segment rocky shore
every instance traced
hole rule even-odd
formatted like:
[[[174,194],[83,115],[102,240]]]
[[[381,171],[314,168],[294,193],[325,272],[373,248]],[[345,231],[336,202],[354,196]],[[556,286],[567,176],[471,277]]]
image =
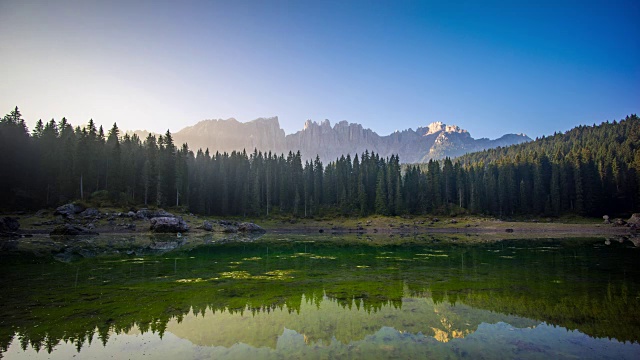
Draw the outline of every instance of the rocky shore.
[[[589,219],[579,222],[570,223],[555,219],[508,220],[470,216],[465,216],[441,218],[428,216],[396,217],[373,216],[368,218],[296,219],[271,218],[259,220],[260,225],[253,222],[210,218],[196,215],[187,212],[173,213],[163,209],[133,208],[126,210],[88,208],[75,204],[67,204],[51,210],[41,210],[33,214],[14,214],[0,218],[0,234],[4,237],[24,237],[33,235],[68,236],[106,234],[143,234],[166,233],[179,235],[184,233],[197,234],[217,233],[222,234],[236,234],[273,232],[280,233],[299,233],[340,234],[345,233],[368,234],[402,234],[407,235],[429,233],[488,234],[532,236],[538,234],[565,236],[627,235],[637,237],[640,226],[640,214],[633,214],[629,219],[603,217],[604,221],[598,222]]]
[[[86,208],[80,205],[69,203],[52,210],[40,210],[34,214],[20,214],[13,216],[7,216],[0,218],[0,236],[5,237],[27,237],[35,234],[39,235],[60,236],[73,236],[128,233],[137,234],[169,233],[178,234],[190,232],[201,233],[211,232],[218,233],[265,233],[264,229],[258,225],[250,222],[242,222],[202,218],[189,213],[179,215],[160,209],[152,209],[144,208],[125,211],[117,211],[110,209]]]

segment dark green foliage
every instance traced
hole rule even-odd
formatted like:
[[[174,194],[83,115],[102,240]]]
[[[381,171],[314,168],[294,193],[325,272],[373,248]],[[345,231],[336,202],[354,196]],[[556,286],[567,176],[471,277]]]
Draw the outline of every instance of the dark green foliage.
[[[596,126],[579,126],[565,133],[556,133],[552,136],[539,139],[533,142],[502,148],[492,149],[466,155],[457,160],[468,168],[490,168],[492,163],[496,165],[499,174],[512,173],[508,176],[502,175],[510,189],[513,185],[513,179],[519,188],[519,200],[507,193],[511,190],[501,188],[501,192],[512,199],[506,203],[512,205],[516,213],[531,214],[558,215],[564,213],[574,213],[590,216],[600,216],[604,214],[620,214],[638,211],[639,198],[637,177],[640,142],[640,119],[634,114],[618,122],[606,122]],[[490,204],[479,212],[498,214]],[[512,162],[516,168],[511,167]]]
[[[195,213],[213,215],[267,216],[274,212],[301,217],[321,216],[325,214],[358,215],[382,214],[389,215],[468,212],[501,216],[524,215],[558,215],[569,213],[591,216],[637,212],[640,200],[640,121],[635,114],[621,121],[593,126],[581,126],[565,133],[541,138],[534,142],[469,154],[455,160],[430,161],[426,164],[401,166],[397,155],[384,159],[372,152],[343,156],[324,166],[317,156],[314,161],[303,161],[299,152],[279,155],[255,150],[249,155],[244,151],[211,155],[208,150],[192,152],[185,143],[177,148],[169,131],[157,138],[150,134],[143,142],[137,136],[121,135],[115,123],[107,135],[90,120],[86,126],[73,128],[64,117],[59,123],[38,121],[30,135],[17,107],[0,121],[0,195],[3,209],[51,207],[72,200],[89,198],[100,193],[99,203],[107,201],[117,205],[185,206]]]
[[[10,207],[21,208],[34,202],[33,198],[34,194],[33,181],[25,182],[28,173],[34,170],[32,161],[34,148],[30,146],[30,135],[20,112],[17,107],[0,120],[0,199]]]

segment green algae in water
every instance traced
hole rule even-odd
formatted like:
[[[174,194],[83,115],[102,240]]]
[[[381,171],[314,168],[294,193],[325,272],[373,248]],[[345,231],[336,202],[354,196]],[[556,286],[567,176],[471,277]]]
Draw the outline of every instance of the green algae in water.
[[[252,243],[226,243],[180,248],[158,255],[97,257],[62,263],[46,257],[23,254],[0,254],[0,302],[0,352],[3,358],[68,358],[74,355],[90,358],[126,357],[181,358],[491,358],[580,358],[591,357],[636,358],[640,350],[640,291],[638,263],[640,252],[630,244],[613,242],[610,246],[598,246],[604,239],[513,241],[484,244],[426,243],[420,240],[385,245],[380,241],[371,244],[347,237],[288,237],[283,240],[266,237]]]

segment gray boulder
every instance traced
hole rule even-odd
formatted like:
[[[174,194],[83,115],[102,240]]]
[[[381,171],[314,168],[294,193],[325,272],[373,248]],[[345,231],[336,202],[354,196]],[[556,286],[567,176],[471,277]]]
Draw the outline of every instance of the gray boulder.
[[[145,208],[146,209],[141,209],[136,212],[136,217],[139,219],[147,219],[151,218],[152,211],[149,210]]]
[[[61,215],[67,218],[73,218],[74,215],[77,214],[81,213],[84,209],[85,208],[81,206],[76,204],[69,203],[56,208],[54,215]]]
[[[17,231],[20,227],[19,218],[9,217],[5,217],[0,219],[0,232],[13,232]]]
[[[629,224],[640,226],[640,213],[634,213],[627,222]]]
[[[238,231],[238,227],[234,225],[230,225],[220,224],[221,230],[224,233],[237,233]]]
[[[213,230],[213,226],[210,222],[205,220],[201,226],[198,228],[200,228],[206,231],[211,231]]]
[[[98,233],[87,228],[75,225],[69,224],[65,224],[56,226],[50,234],[50,235],[55,236],[68,236],[89,235],[98,235]]]
[[[238,231],[238,223],[234,221],[222,220],[215,220],[211,221],[212,231],[216,232],[225,233],[237,233]]]
[[[263,233],[266,232],[263,228],[256,224],[249,222],[243,222],[238,225],[238,232],[242,232]]]
[[[150,219],[158,217],[174,217],[176,216],[166,211],[162,209],[161,209],[154,211],[144,208],[146,209],[142,209],[138,210],[135,214],[135,217],[139,219]],[[133,213],[132,216],[133,218]]]
[[[189,227],[181,218],[177,217],[155,217],[150,220],[151,221],[150,230],[156,232],[167,233],[171,233],[184,232],[189,231]]]
[[[158,209],[153,215],[153,217],[176,217],[175,215],[166,211],[162,209]]]
[[[81,212],[80,213],[79,215],[84,218],[95,218],[100,216],[100,211],[94,208],[87,208],[87,209]]]

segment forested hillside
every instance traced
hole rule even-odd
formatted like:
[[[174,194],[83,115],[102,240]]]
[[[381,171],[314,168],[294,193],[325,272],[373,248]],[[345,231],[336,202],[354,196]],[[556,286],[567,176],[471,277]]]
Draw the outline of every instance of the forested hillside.
[[[507,211],[514,210],[521,213],[539,213],[556,214],[566,212],[599,216],[605,212],[620,213],[640,210],[640,119],[634,114],[620,121],[606,122],[599,125],[587,126],[579,126],[565,133],[556,133],[552,136],[539,138],[535,141],[503,148],[497,148],[466,155],[456,160],[466,164],[471,164],[479,171],[484,168],[494,173],[498,180],[498,204],[489,204],[488,209]]]
[[[568,132],[525,144],[473,154],[454,161],[448,159],[407,167],[402,171],[398,156],[383,158],[374,153],[364,152],[359,156],[338,158],[325,166],[319,159],[303,162],[299,153],[278,154],[240,151],[210,154],[207,150],[191,151],[186,144],[176,146],[169,131],[158,138],[150,135],[145,139],[127,135],[121,136],[116,124],[106,133],[91,121],[84,127],[73,127],[67,120],[42,122],[29,132],[17,108],[0,120],[0,207],[9,210],[51,207],[73,200],[82,200],[122,206],[185,206],[195,213],[220,216],[237,215],[265,216],[275,212],[301,216],[325,214],[365,215],[372,214],[396,215],[407,214],[465,212],[503,216],[522,214],[542,215],[623,213],[637,210],[639,202],[640,140],[640,120],[634,115],[621,121],[590,127],[582,126]]]

